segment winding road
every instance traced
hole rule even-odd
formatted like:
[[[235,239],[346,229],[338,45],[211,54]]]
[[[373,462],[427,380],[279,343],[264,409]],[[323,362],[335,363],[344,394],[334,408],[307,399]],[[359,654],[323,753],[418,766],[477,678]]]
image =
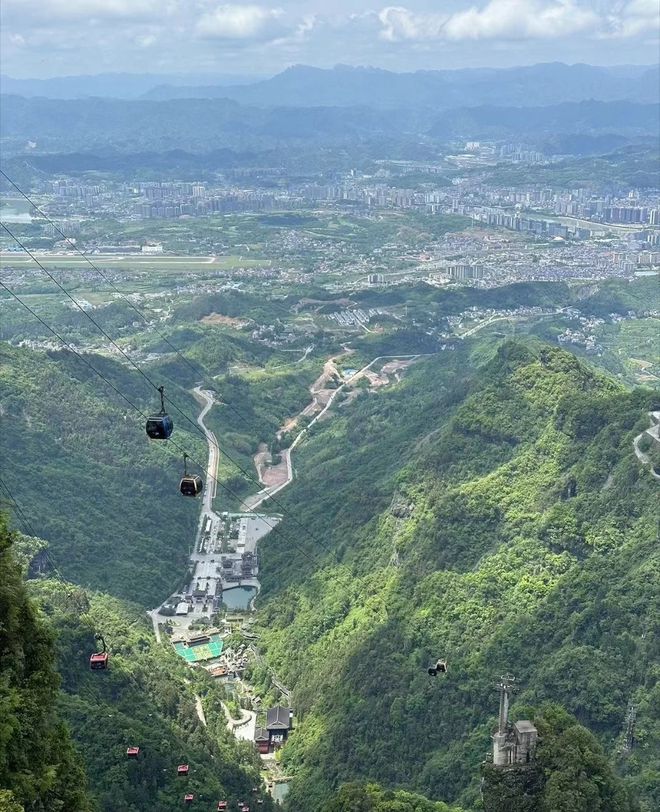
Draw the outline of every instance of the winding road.
[[[326,414],[339,394],[345,387],[354,383],[366,373],[376,362],[386,359],[413,359],[433,355],[437,353],[419,353],[404,355],[385,355],[376,357],[337,387],[319,413],[310,421],[309,425],[299,432],[289,447],[280,453],[286,464],[287,474],[286,480],[280,484],[264,488],[254,495],[245,499],[241,508],[247,511],[253,511],[263,503],[289,485],[294,477],[294,472],[291,457],[293,451],[312,426]],[[313,385],[310,391],[314,400],[300,412],[299,416],[309,416],[311,407],[318,403]]]
[[[204,419],[215,403],[214,393],[198,386],[193,389],[194,396],[204,406],[197,418],[197,422],[204,432],[209,448],[209,455],[206,473],[202,509],[198,534],[198,539],[205,519],[207,515],[213,514],[213,503],[217,490],[217,473],[220,453],[218,441],[214,433],[204,424]]]

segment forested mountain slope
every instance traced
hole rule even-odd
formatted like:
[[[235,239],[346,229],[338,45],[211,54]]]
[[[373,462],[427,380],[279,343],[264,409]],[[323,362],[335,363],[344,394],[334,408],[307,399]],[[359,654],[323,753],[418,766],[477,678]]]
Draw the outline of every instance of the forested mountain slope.
[[[55,670],[55,653],[53,636],[27,596],[20,572],[11,548],[14,537],[8,530],[4,515],[0,514],[0,809],[6,812],[21,812],[24,808],[40,812],[63,809],[67,812],[87,812],[92,808],[86,792],[84,772],[78,764],[68,733],[56,709],[59,679]]]
[[[251,796],[252,787],[260,785],[258,757],[251,746],[238,743],[226,729],[221,703],[225,696],[224,689],[213,681],[202,668],[191,671],[170,648],[156,644],[150,624],[140,607],[51,579],[30,582],[31,591],[57,635],[59,669],[62,676],[61,712],[68,722],[81,753],[81,762],[87,770],[90,792],[101,812],[139,812],[157,809],[165,812],[182,808],[184,793],[193,793],[203,808],[214,808],[222,798],[235,808],[237,801]],[[101,632],[111,654],[108,671],[89,671],[88,656],[98,647],[93,634]],[[127,746],[140,746],[141,756],[137,763],[126,759]],[[191,774],[184,780],[177,776],[177,765],[187,763]],[[198,716],[196,697],[202,702],[206,724]],[[271,809],[268,797],[261,808]]]
[[[259,762],[252,746],[237,743],[226,728],[221,704],[225,691],[201,670],[190,671],[169,646],[161,647],[154,641],[150,623],[139,606],[87,591],[56,578],[38,578],[23,584],[17,559],[24,570],[43,542],[9,533],[0,514],[0,656],[0,709],[0,811],[56,812],[135,812],[180,809],[184,793],[191,793],[209,809],[224,798],[233,808],[239,800],[252,797],[252,788],[260,785]],[[97,634],[102,633],[111,656],[108,671],[90,671],[89,655],[98,648]],[[142,754],[136,762],[126,759],[126,748],[139,745]],[[184,781],[177,774],[177,765],[188,763],[191,775]],[[75,752],[63,721],[68,724],[80,752]],[[260,808],[269,810],[272,802],[267,796]],[[205,716],[200,720],[198,703]]]
[[[261,617],[268,658],[284,682],[294,688],[293,702],[301,722],[285,753],[286,763],[300,775],[292,789],[290,809],[319,809],[339,783],[362,778],[479,808],[479,765],[488,752],[498,704],[494,684],[501,673],[514,672],[520,688],[511,714],[522,719],[529,705],[558,702],[598,736],[609,758],[614,760],[629,701],[637,706],[636,749],[616,763],[649,812],[660,804],[657,629],[658,610],[657,483],[635,457],[631,439],[646,426],[655,395],[647,390],[628,391],[563,351],[531,342],[506,344],[476,373],[458,353],[448,365],[447,354],[421,364],[392,392],[365,395],[325,425],[299,450],[299,479],[285,498],[289,508],[331,550],[330,555],[307,540],[303,555],[286,542],[287,519],[265,548],[263,571],[268,574]],[[554,800],[557,809],[627,810],[595,783],[596,802],[578,788],[574,808],[567,799],[569,782]],[[450,672],[441,680],[429,680],[425,667],[437,656],[447,656]]]
[[[13,348],[5,344],[0,345],[0,410],[4,430],[0,434],[0,449],[6,481],[19,504],[30,511],[31,523],[49,543],[51,556],[66,579],[138,601],[150,609],[175,587],[184,569],[198,515],[196,505],[180,497],[178,483],[182,467],[181,453],[171,444],[153,443],[147,439],[142,418],[109,386],[71,353],[45,353]],[[137,373],[101,355],[87,356],[92,364],[145,414],[159,409],[158,395]],[[189,423],[174,413],[178,441],[196,458],[205,461],[205,444]],[[190,396],[160,375],[157,379],[193,419],[199,409]]]

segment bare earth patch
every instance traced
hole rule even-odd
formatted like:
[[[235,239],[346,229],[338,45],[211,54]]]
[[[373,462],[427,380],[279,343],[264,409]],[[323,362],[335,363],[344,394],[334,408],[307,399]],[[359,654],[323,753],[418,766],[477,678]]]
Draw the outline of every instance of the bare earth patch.
[[[248,321],[219,314],[212,312],[212,313],[201,318],[200,321],[205,324],[216,325],[222,325],[231,327],[235,329],[242,329],[248,325]]]
[[[283,484],[287,479],[288,474],[286,462],[283,458],[277,465],[272,465],[272,457],[266,443],[260,443],[259,450],[253,457],[254,463],[257,470],[260,482],[267,487],[277,486]]]

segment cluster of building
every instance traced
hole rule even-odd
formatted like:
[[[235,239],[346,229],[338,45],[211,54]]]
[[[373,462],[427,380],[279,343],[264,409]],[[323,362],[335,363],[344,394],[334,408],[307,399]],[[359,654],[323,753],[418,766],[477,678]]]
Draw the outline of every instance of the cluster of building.
[[[567,328],[565,331],[557,336],[558,343],[563,346],[567,345],[571,345],[584,347],[587,352],[601,355],[603,351],[602,345],[598,343],[595,335],[586,330],[577,329],[577,330]]]
[[[214,214],[223,214],[268,211],[276,208],[276,197],[271,194],[253,191],[227,191],[216,191],[213,195],[206,196],[185,198],[162,198],[135,204],[134,214],[141,219],[156,218],[177,218],[183,216],[206,216]],[[196,186],[192,188],[201,188]]]
[[[368,324],[371,319],[379,315],[384,315],[385,311],[379,308],[370,308],[366,310],[358,308],[351,310],[343,310],[327,314],[327,318],[335,322],[341,326],[354,326]]]
[[[497,226],[520,232],[525,232],[539,236],[553,238],[567,239],[571,236],[580,239],[588,239],[591,235],[591,230],[583,228],[575,227],[571,229],[567,226],[553,220],[525,217],[518,213],[513,213],[500,209],[492,209],[473,214],[475,219],[492,226]]]

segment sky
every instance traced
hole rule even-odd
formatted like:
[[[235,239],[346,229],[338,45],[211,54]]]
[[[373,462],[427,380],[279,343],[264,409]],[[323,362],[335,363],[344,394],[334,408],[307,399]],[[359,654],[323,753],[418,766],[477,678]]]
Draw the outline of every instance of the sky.
[[[356,0],[267,0],[263,2],[218,2],[214,0],[1,0],[0,71],[18,78],[123,72],[142,73],[272,75],[296,63],[328,68],[336,64],[367,65],[397,71],[488,66],[510,66],[555,61],[597,64],[655,64],[660,56],[660,0],[414,0],[403,0],[402,5]]]

